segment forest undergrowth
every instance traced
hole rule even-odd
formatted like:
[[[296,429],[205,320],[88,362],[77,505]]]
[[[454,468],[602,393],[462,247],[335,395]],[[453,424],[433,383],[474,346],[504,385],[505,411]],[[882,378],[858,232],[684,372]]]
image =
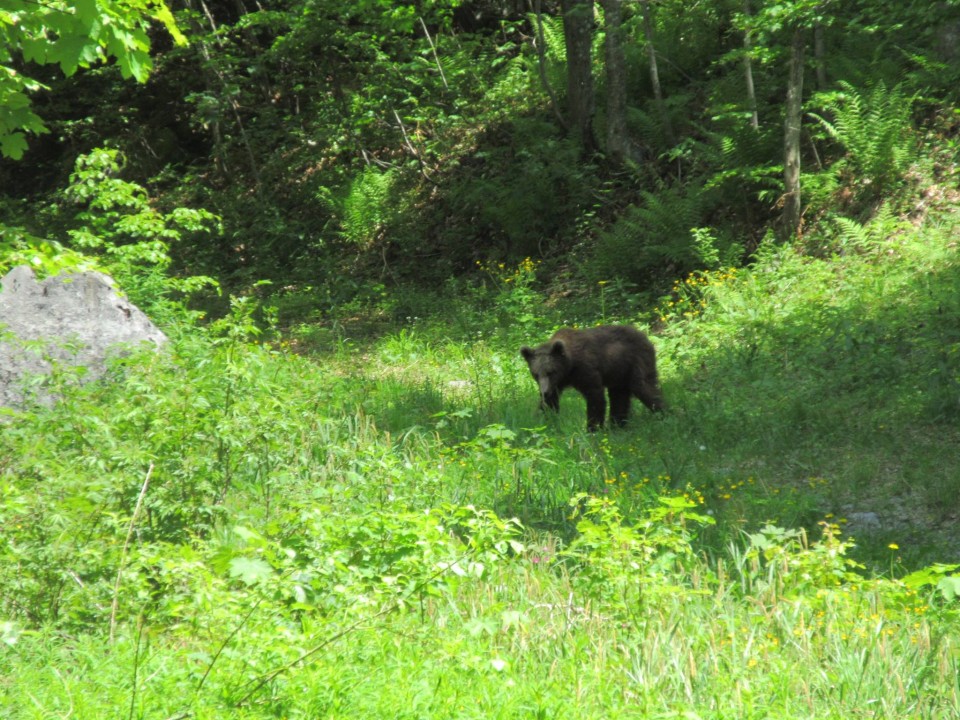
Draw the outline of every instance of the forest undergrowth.
[[[540,294],[534,262],[488,267],[487,281],[416,299],[435,313],[403,319],[378,336],[352,336],[349,324],[263,329],[263,310],[250,298],[234,298],[229,316],[201,328],[185,314],[169,323],[170,347],[120,360],[106,381],[80,387],[66,370],[49,379],[62,402],[9,414],[0,439],[0,716],[16,718],[296,718],[339,717],[450,718],[743,718],[956,717],[960,710],[958,607],[960,549],[953,534],[960,454],[956,425],[960,410],[960,302],[955,213],[941,212],[913,226],[884,216],[833,239],[812,237],[810,249],[764,243],[750,267],[697,272],[677,282],[652,313],[635,310],[609,282],[574,304]],[[587,434],[583,401],[568,392],[558,415],[542,416],[519,346],[544,340],[558,325],[598,322],[631,322],[650,332],[658,350],[668,412],[657,418],[637,404],[628,427]]]

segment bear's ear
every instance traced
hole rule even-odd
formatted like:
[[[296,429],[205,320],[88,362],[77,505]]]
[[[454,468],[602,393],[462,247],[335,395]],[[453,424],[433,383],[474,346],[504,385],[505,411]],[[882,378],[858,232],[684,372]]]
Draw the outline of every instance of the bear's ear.
[[[533,349],[527,346],[523,346],[520,350],[520,354],[529,362],[533,356],[534,352]]]
[[[563,356],[566,354],[565,343],[561,340],[555,340],[551,347],[551,355],[558,356]]]

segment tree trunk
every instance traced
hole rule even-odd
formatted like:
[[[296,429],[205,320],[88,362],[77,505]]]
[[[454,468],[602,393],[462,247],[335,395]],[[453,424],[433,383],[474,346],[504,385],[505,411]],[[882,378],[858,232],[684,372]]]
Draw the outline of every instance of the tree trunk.
[[[651,81],[655,102],[660,115],[666,141],[671,147],[675,144],[673,131],[669,116],[664,103],[662,91],[660,83],[654,39],[654,28],[650,0],[642,0],[644,32],[646,41]]]
[[[789,65],[784,140],[784,193],[783,232],[785,240],[796,238],[800,233],[801,225],[800,154],[805,43],[803,27],[794,27],[791,45]]]
[[[567,99],[569,122],[569,127],[581,143],[584,153],[591,154],[598,148],[593,133],[593,118],[595,110],[592,71],[592,47],[594,16],[593,0],[562,0],[565,44],[567,57]]]
[[[757,130],[759,126],[756,96],[752,72],[752,63],[751,56],[752,42],[749,29],[744,33],[744,67],[746,87],[749,107],[751,114],[750,124],[753,129]],[[750,0],[744,0],[743,4],[744,14],[750,17],[751,11]]]
[[[605,27],[605,65],[606,87],[606,149],[608,161],[614,166],[621,166],[631,155],[631,145],[626,123],[626,72],[622,38],[622,0],[601,0],[604,11]]]
[[[814,54],[817,89],[822,91],[826,89],[827,85],[827,80],[825,58],[824,29],[822,23],[817,22],[814,26]]]

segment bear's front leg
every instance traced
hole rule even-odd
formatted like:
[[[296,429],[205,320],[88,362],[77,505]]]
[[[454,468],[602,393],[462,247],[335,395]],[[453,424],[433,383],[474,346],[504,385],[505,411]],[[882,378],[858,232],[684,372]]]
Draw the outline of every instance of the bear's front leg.
[[[587,404],[587,429],[592,432],[597,430],[603,425],[606,409],[606,402],[602,386],[584,393]]]

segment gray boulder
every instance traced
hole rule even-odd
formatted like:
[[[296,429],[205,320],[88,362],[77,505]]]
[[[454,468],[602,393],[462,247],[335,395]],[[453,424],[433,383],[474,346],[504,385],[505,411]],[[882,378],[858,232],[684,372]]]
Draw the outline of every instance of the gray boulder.
[[[30,266],[17,266],[0,280],[0,407],[18,407],[24,402],[23,379],[51,372],[51,360],[59,364],[86,367],[84,379],[97,379],[105,373],[107,358],[133,344],[148,342],[158,348],[167,338],[139,309],[117,292],[111,277],[97,272],[66,273],[38,282]],[[47,404],[52,398],[41,394],[39,399]]]

